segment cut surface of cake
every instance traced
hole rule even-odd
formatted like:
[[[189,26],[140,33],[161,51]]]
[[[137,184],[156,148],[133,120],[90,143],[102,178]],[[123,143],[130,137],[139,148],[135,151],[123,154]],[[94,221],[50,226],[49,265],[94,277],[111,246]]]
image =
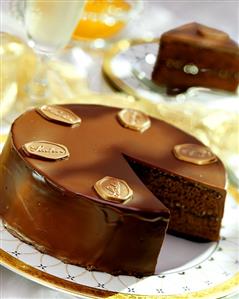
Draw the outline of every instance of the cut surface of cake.
[[[190,23],[171,30],[163,34],[160,39],[159,51],[152,75],[152,80],[159,85],[166,85],[169,92],[175,90],[179,92],[184,91],[190,87],[197,86],[227,90],[225,91],[236,92],[239,82],[239,45],[231,39],[225,32],[196,23]]]
[[[141,276],[153,274],[171,213],[169,228],[172,233],[194,240],[218,241],[225,200],[225,172],[222,162],[206,147],[193,137],[162,121],[150,118],[140,112],[93,105],[65,105],[63,106],[47,106],[27,111],[14,122],[0,158],[0,189],[1,193],[0,204],[0,214],[8,230],[17,237],[42,251],[66,262],[82,266],[90,270],[104,271],[115,275],[122,274]]]

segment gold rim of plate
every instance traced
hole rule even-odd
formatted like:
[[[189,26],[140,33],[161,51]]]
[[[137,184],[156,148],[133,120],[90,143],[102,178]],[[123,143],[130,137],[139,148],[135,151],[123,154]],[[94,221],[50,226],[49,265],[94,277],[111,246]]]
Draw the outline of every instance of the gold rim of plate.
[[[219,285],[210,288],[195,292],[191,292],[186,294],[178,295],[142,295],[132,294],[134,295],[112,292],[113,291],[101,290],[96,288],[90,287],[65,280],[52,275],[37,269],[17,259],[4,251],[5,250],[0,249],[0,264],[5,267],[24,277],[29,279],[40,284],[54,289],[63,291],[69,294],[79,296],[86,296],[90,298],[126,299],[182,299],[201,298],[205,299],[214,298],[221,298],[232,294],[238,292],[239,277],[239,273],[236,273],[233,277]]]
[[[148,99],[140,95],[135,89],[130,87],[122,80],[114,74],[113,70],[111,65],[112,61],[119,53],[127,51],[131,46],[138,45],[148,43],[159,43],[160,38],[150,38],[146,39],[133,39],[131,40],[127,39],[121,40],[112,45],[106,53],[105,52],[103,63],[103,71],[114,87],[123,91],[133,96],[137,99],[141,100],[148,101]]]

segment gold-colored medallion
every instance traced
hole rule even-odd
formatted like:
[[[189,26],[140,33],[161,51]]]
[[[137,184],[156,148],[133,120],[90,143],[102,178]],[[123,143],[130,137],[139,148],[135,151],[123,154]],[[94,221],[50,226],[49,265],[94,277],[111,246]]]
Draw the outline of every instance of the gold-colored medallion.
[[[217,161],[218,159],[216,155],[207,147],[202,145],[196,144],[179,144],[181,145],[176,145],[173,150],[175,156],[180,160],[181,160],[195,164],[200,165],[204,165],[213,163]]]
[[[183,70],[186,74],[195,75],[197,75],[199,72],[199,68],[194,64],[186,64],[185,66],[184,64]]]
[[[70,156],[68,149],[63,145],[54,143],[53,142],[43,141],[34,141],[24,144],[22,147],[23,150],[28,156],[37,158],[41,158],[49,160],[59,160],[64,159]]]
[[[76,115],[75,113],[68,109],[61,106],[56,106],[58,105],[53,106],[49,105],[44,105],[42,106],[36,110],[38,113],[48,120],[54,121],[66,124],[67,125],[80,125],[81,123],[81,118]]]
[[[145,114],[139,111],[131,109],[122,109],[118,114],[118,119],[122,126],[138,131],[143,132],[148,129],[151,125],[151,122],[149,117]]]
[[[117,202],[123,202],[132,198],[133,196],[133,192],[132,190],[125,181],[121,179],[108,176],[106,176],[100,180],[95,183],[94,187],[96,191],[100,197],[106,200]]]

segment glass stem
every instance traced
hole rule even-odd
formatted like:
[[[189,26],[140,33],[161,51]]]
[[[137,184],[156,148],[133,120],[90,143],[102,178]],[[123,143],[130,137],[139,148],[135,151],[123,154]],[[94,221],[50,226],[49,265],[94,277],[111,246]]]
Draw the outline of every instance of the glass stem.
[[[34,104],[40,104],[44,102],[49,96],[49,84],[47,76],[47,64],[49,60],[49,56],[41,53],[41,54],[38,53],[37,57],[35,73],[33,79],[28,83],[27,88],[27,93],[30,98]]]

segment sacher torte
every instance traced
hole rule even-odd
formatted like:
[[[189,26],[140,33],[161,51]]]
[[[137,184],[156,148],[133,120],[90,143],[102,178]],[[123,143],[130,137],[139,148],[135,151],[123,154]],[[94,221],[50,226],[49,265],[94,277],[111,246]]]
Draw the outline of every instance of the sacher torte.
[[[169,232],[197,241],[218,241],[223,212],[225,196],[225,171],[222,163],[211,151],[195,138],[162,121],[151,118],[138,111],[128,109],[122,110],[102,106],[80,105],[46,106],[25,112],[14,122],[0,158],[1,171],[0,176],[0,214],[7,229],[14,235],[45,253],[49,254],[66,262],[82,266],[90,270],[104,271],[115,275],[122,274],[141,276],[153,274],[162,243],[169,223]]]

